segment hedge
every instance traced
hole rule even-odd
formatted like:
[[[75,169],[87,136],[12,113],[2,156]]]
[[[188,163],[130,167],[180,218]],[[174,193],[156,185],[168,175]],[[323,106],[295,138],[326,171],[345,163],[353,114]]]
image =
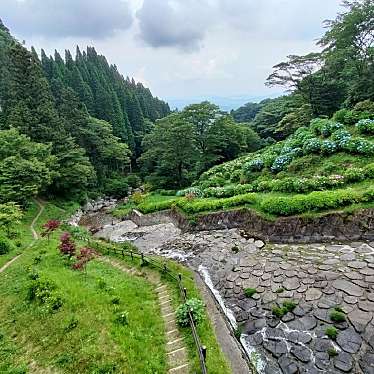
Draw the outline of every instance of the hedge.
[[[300,214],[308,212],[314,212],[339,208],[357,203],[372,202],[374,201],[374,187],[365,191],[358,191],[350,189],[330,191],[319,191],[304,195],[297,195],[290,197],[270,197],[266,198],[261,202],[260,206],[262,210],[268,213],[280,216],[287,216]]]

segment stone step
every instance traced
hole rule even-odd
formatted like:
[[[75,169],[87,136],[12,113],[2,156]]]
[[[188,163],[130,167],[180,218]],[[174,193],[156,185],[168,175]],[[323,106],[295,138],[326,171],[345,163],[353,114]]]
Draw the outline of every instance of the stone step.
[[[178,337],[172,340],[167,342],[166,345],[166,350],[167,352],[171,352],[184,347],[184,341],[182,337]]]
[[[166,332],[167,333],[173,330],[178,329],[177,324],[176,326],[176,321],[174,320],[172,320],[168,322],[165,322],[165,326]]]
[[[190,373],[189,368],[189,364],[187,363],[185,363],[169,370],[168,373],[171,374],[188,374]]]
[[[167,354],[169,365],[170,368],[174,368],[182,365],[188,362],[188,358],[186,349],[187,348],[183,347],[170,352],[167,352]]]
[[[170,304],[162,307],[161,306],[161,311],[162,315],[164,315],[170,313],[174,311],[172,306]]]
[[[179,332],[180,331],[176,328],[171,330],[167,332],[166,331],[166,335],[167,341],[171,341],[176,339],[180,337]]]
[[[165,322],[167,323],[173,321],[175,321],[175,313],[173,312],[171,313],[169,313],[162,316]]]

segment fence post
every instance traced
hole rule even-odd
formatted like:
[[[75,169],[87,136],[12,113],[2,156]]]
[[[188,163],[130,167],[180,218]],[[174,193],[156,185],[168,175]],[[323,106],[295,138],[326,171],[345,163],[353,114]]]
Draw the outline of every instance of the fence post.
[[[180,273],[179,272],[178,277],[180,282],[182,282],[182,274]]]
[[[130,253],[131,257],[131,260],[133,260],[133,253],[131,249]]]
[[[165,274],[167,271],[167,267],[165,263],[164,264],[164,270]]]
[[[205,345],[204,344],[201,348],[202,353],[204,360],[205,361],[206,361],[207,349]]]
[[[144,255],[142,252],[141,255],[142,265],[144,265]]]
[[[187,299],[187,290],[184,286],[183,290],[185,298]]]
[[[122,258],[124,258],[124,249],[122,249]]]

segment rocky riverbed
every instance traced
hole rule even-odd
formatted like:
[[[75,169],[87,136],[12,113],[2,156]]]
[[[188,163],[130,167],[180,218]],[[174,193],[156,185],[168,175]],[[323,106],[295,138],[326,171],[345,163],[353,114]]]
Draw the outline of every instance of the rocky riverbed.
[[[183,233],[171,223],[139,227],[130,220],[107,225],[95,235],[116,241],[132,240],[143,252],[155,253],[187,262],[190,266],[203,274],[204,278],[221,301],[227,314],[234,326],[241,326],[242,338],[257,366],[260,373],[374,373],[374,243],[353,242],[341,244],[276,245],[249,237],[239,229],[204,231],[193,233]],[[279,318],[274,315],[274,307],[282,308],[287,301],[296,304],[295,308]],[[334,323],[329,316],[334,310],[344,314],[345,321]],[[338,333],[335,340],[326,337],[326,328],[334,325]],[[257,291],[250,297],[246,297],[243,291],[248,287]]]

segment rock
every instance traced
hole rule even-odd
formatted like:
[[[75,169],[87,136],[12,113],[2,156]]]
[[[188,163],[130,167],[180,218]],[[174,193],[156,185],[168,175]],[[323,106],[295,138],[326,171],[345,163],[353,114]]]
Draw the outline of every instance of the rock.
[[[291,278],[289,278],[284,281],[283,283],[283,287],[287,290],[293,290],[297,289],[300,285],[299,279],[295,277]]]
[[[295,317],[293,313],[287,312],[289,313],[287,313],[280,319],[284,322],[289,322],[293,320],[294,320]]]
[[[297,365],[294,360],[293,360],[289,357],[285,355],[278,360],[278,362],[281,368],[283,374],[294,374],[299,373],[299,370]]]
[[[372,317],[372,313],[362,311],[358,309],[354,309],[348,314],[348,318],[354,327],[356,331],[360,333],[364,331],[368,323],[371,321]]]
[[[287,353],[287,346],[285,342],[283,341],[264,341],[263,345],[265,349],[272,353],[272,355],[278,358],[282,355],[286,353]]]
[[[309,288],[306,292],[305,296],[305,300],[308,301],[313,301],[318,299],[322,296],[322,292],[318,289],[314,288]]]
[[[345,352],[340,352],[336,358],[334,360],[334,366],[338,369],[344,372],[349,372],[352,370],[353,366],[352,358],[351,355]]]
[[[245,325],[244,329],[248,335],[253,334],[260,330],[264,327],[266,326],[266,320],[264,319],[256,319],[258,320],[250,321],[246,322]]]
[[[257,248],[263,248],[265,244],[262,240],[255,240],[254,242],[254,246]]]
[[[363,373],[368,374],[373,374],[374,372],[374,353],[372,352],[368,353],[367,351],[361,358],[359,362],[359,364],[362,369]]]
[[[328,339],[320,338],[316,338],[318,339],[315,339],[314,349],[318,352],[324,352],[326,353],[329,349],[333,347],[331,341]]]
[[[352,296],[362,297],[363,293],[363,289],[360,287],[351,282],[341,279],[339,279],[334,281],[332,285],[335,289],[340,290]]]
[[[285,334],[283,330],[280,328],[272,328],[270,327],[265,330],[265,334],[268,340],[278,340],[283,339],[285,338]]]
[[[293,345],[291,348],[290,353],[294,355],[298,360],[304,363],[306,363],[310,361],[311,359],[311,350],[306,347],[297,345]]]
[[[358,307],[362,310],[366,312],[374,312],[374,302],[366,301],[360,301],[358,305]]]
[[[346,303],[351,304],[356,304],[358,302],[358,298],[353,296],[344,295],[343,298]]]
[[[358,352],[360,348],[362,343],[362,339],[359,334],[358,334],[351,328],[349,328],[345,330],[338,333],[337,340],[336,340],[340,347],[346,352],[350,353],[354,353]]]
[[[354,268],[355,269],[362,269],[366,267],[366,262],[360,261],[350,261],[352,262],[348,262],[348,267]]]
[[[311,339],[312,341],[312,336],[309,334],[304,332],[298,331],[292,331],[287,334],[287,340],[296,344],[301,344],[299,343],[305,344],[310,343]]]
[[[325,352],[319,352],[315,353],[315,365],[324,372],[327,372],[325,371],[330,365],[330,360],[329,355]]]

